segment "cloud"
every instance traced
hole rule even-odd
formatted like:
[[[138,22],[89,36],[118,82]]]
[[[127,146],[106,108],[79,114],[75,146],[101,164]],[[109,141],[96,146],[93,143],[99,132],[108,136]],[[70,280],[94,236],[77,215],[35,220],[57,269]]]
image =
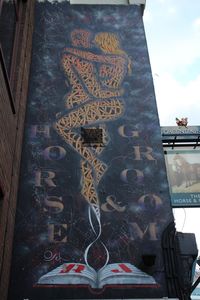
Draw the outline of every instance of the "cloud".
[[[168,8],[168,12],[171,16],[172,15],[176,14],[177,11],[175,7],[173,6],[172,6]]]
[[[200,17],[193,18],[191,15],[189,20],[184,18],[185,13],[183,7],[175,6],[170,0],[162,5],[157,4],[157,11],[155,6],[147,6],[148,11],[146,20],[144,17],[145,28],[148,47],[152,66],[156,73],[171,72],[171,73],[180,72],[192,64],[198,59],[200,59],[200,44],[199,40],[200,36]],[[153,10],[153,23],[150,19]]]
[[[167,1],[165,0],[156,0],[160,3],[165,3]]]
[[[161,125],[176,125],[175,120],[176,117],[188,117],[189,121],[189,125],[199,125],[200,123],[199,110],[200,112],[200,75],[195,78],[194,80],[190,81],[186,84],[184,84],[178,81],[169,73],[165,73],[154,77],[154,83],[157,103],[160,121]]]
[[[151,12],[147,9],[145,9],[143,19],[145,23],[146,24],[152,22],[153,18]]]
[[[156,43],[152,40],[149,34],[147,36],[147,42],[149,47],[149,51],[152,67],[155,71],[157,73],[166,71],[172,73],[179,72],[185,69],[190,65],[194,63],[198,59],[200,59],[200,47],[199,36],[195,34],[185,37],[181,37],[177,36],[176,39],[172,36],[171,38],[164,39],[160,39],[160,42]]]
[[[144,19],[145,24],[148,24],[152,22],[153,21],[153,17],[151,12],[147,9],[145,9],[144,12],[143,21]]]
[[[194,20],[193,24],[194,26],[199,28],[200,26],[200,18],[198,18]]]
[[[200,18],[198,18],[194,20],[193,23],[193,27],[195,31],[195,33],[200,34]]]
[[[200,234],[199,230],[200,226],[200,220],[199,216],[200,212],[200,208],[196,207],[194,208],[184,208],[186,209],[180,208],[175,208],[173,211],[175,219],[176,227],[177,231],[181,231],[191,233],[195,233],[196,239],[198,246],[200,245]]]

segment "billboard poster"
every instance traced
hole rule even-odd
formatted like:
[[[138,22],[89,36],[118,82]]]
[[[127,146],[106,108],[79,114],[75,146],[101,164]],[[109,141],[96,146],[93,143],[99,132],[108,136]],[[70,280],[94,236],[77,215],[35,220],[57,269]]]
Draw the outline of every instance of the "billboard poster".
[[[167,173],[169,181],[171,197],[172,205],[174,207],[200,207],[200,150],[192,149],[184,150],[169,150],[165,151],[166,155],[165,156],[166,161]]]
[[[32,60],[22,159],[10,285],[9,300],[75,299],[118,298],[141,298],[147,295],[151,298],[167,296],[161,244],[163,231],[173,219],[172,214],[159,124],[149,61],[140,7],[136,6],[82,5],[70,5],[67,1],[51,2],[36,2]]]

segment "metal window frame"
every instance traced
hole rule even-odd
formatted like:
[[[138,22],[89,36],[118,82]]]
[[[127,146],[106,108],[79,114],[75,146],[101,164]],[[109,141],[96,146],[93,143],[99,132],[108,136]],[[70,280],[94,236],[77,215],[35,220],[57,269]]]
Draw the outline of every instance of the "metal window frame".
[[[9,77],[11,85],[11,88],[14,88],[14,77],[16,69],[17,59],[17,52],[19,44],[19,39],[20,23],[20,11],[19,2],[18,4],[17,0],[13,0],[13,1],[15,8],[16,20],[15,29],[13,45],[11,61],[11,66],[9,72]]]
[[[19,40],[19,36],[20,24],[19,25],[20,17],[20,3],[16,0],[12,0],[13,4],[14,4],[14,8],[16,19],[14,31],[14,35],[13,44],[11,55],[11,60],[10,69],[8,70],[6,66],[3,51],[0,42],[0,63],[1,63],[4,76],[8,93],[11,107],[13,114],[15,114],[16,113],[14,97],[13,91],[14,87],[14,77],[16,69],[17,59],[17,53]],[[1,18],[1,14],[4,0],[0,0],[0,16]]]
[[[14,99],[10,83],[9,77],[8,75],[6,66],[4,58],[2,48],[0,43],[0,63],[2,67],[3,74],[5,81],[6,86],[8,93],[10,105],[13,113],[14,114],[16,113],[14,101]]]

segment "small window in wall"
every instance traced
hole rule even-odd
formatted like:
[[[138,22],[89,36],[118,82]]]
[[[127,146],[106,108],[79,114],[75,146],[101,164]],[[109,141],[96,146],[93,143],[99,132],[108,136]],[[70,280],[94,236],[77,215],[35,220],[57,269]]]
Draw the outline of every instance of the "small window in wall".
[[[17,19],[16,9],[15,6],[15,2],[11,0],[7,1],[1,1],[1,6],[0,27],[0,37],[1,45],[4,57],[4,59],[6,67],[8,74],[10,74],[12,57],[13,49],[14,44],[15,30]]]
[[[0,222],[1,224],[1,219],[3,207],[3,199],[4,197],[3,192],[0,186]]]
[[[84,146],[101,145],[102,147],[103,143],[103,132],[101,128],[81,128],[81,135],[83,139],[83,144]]]
[[[15,113],[15,107],[13,93],[14,87],[13,76],[15,72],[16,66],[17,50],[16,52],[18,40],[19,24],[19,6],[20,0],[0,0],[0,62],[8,92],[12,111]]]

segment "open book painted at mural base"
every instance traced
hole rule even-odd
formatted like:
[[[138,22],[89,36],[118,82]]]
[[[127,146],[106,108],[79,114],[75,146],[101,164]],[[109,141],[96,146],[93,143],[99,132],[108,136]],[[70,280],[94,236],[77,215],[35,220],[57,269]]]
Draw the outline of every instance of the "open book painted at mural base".
[[[145,273],[138,269],[134,266],[128,263],[119,263],[109,264],[101,269],[97,272],[92,268],[88,266],[83,264],[78,264],[72,263],[70,264],[64,264],[44,275],[39,279],[38,284],[65,285],[89,285],[93,288],[102,288],[106,285],[123,285],[127,284],[131,285],[138,284],[152,285],[156,283],[153,277]]]

